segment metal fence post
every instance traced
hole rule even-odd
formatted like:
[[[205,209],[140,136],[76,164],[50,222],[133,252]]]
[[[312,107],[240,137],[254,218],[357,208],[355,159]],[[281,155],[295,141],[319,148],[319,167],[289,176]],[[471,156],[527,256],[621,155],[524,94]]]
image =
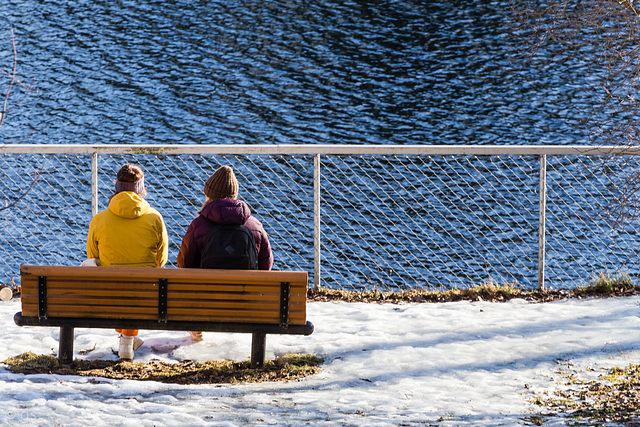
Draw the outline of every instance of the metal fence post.
[[[546,200],[547,192],[546,179],[547,159],[546,154],[541,154],[540,159],[539,208],[539,242],[538,265],[538,288],[541,292],[545,290],[545,246],[546,224]]]
[[[320,154],[316,153],[313,157],[314,161],[314,187],[313,185],[314,193],[314,290],[319,290],[321,282],[320,272],[321,270],[321,256],[320,252],[321,248],[320,243],[320,218],[321,220],[320,197]]]
[[[98,212],[98,155],[96,151],[91,154],[91,196],[92,216],[95,216]]]

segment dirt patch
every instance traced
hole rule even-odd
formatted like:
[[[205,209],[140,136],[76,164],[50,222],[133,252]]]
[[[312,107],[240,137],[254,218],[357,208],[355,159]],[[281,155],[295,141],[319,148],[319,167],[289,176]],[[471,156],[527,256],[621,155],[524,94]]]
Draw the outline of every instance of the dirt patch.
[[[68,367],[61,366],[56,356],[38,355],[28,352],[3,361],[12,373],[39,374],[72,375],[118,379],[145,380],[181,384],[209,384],[276,381],[285,381],[298,380],[304,377],[318,373],[324,360],[318,356],[293,354],[282,356],[265,362],[262,368],[254,369],[250,367],[250,362],[220,361],[199,362],[185,361],[175,363],[155,362],[138,362],[95,360],[91,361],[77,359]],[[91,382],[100,382],[93,378]]]
[[[563,390],[541,395],[535,397],[533,403],[547,410],[526,419],[530,423],[536,425],[544,425],[548,419],[560,416],[570,419],[570,425],[594,425],[613,424],[629,426],[640,426],[640,365],[630,365],[625,368],[613,368],[597,376],[597,380],[590,380],[584,379],[585,373],[573,370],[570,363],[562,360],[563,368],[560,372],[564,380]]]

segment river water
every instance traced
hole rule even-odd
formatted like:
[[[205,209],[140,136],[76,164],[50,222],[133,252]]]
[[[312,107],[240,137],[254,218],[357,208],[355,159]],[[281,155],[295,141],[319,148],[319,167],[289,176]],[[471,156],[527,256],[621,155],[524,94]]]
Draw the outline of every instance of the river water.
[[[510,29],[509,0],[460,2],[442,1],[330,1],[80,0],[58,1],[36,0],[2,0],[0,7],[0,61],[4,70],[11,65],[10,29],[14,29],[19,61],[18,75],[26,82],[34,81],[38,91],[11,112],[2,130],[5,141],[45,143],[220,143],[243,144],[276,143],[349,144],[551,144],[585,143],[584,137],[572,126],[584,117],[576,113],[582,104],[588,105],[591,94],[581,89],[587,66],[574,63],[573,69],[542,67],[537,63],[526,64],[514,48]],[[14,101],[20,100],[21,91],[15,91]]]
[[[14,31],[18,57],[18,77],[38,90],[27,94],[23,87],[14,86],[6,119],[0,130],[2,143],[161,144],[590,144],[589,133],[579,128],[594,100],[586,84],[592,82],[594,71],[577,59],[565,66],[550,66],[544,57],[527,62],[511,32],[510,1],[334,1],[92,0],[3,0],[0,4],[0,67],[9,70],[13,61],[10,30]],[[442,279],[450,279],[453,270],[472,270],[486,262],[504,263],[503,254],[510,253],[510,266],[521,264],[515,278],[535,287],[537,260],[536,160],[526,159],[512,166],[511,188],[527,181],[532,190],[523,209],[521,196],[509,192],[505,197],[513,202],[500,216],[498,234],[502,240],[475,260],[463,259],[459,265],[441,264]],[[556,257],[560,272],[580,258],[584,264],[594,263],[592,249],[575,244],[579,234],[571,229],[570,249]],[[357,234],[338,213],[325,220],[333,226],[326,234]],[[65,230],[71,220],[59,219],[60,239],[81,240],[88,217],[84,211],[77,238]],[[448,222],[449,240],[473,241],[473,236],[459,234],[461,226]],[[475,187],[504,184],[501,173],[491,172],[486,182],[473,178]],[[452,219],[458,216],[455,206],[443,206],[437,197],[432,204]],[[168,226],[174,220],[178,239],[186,226],[185,220],[168,214]],[[496,199],[473,202],[487,213],[495,212]],[[417,206],[408,215],[426,216],[433,209]],[[516,241],[529,233],[528,247],[515,249]],[[384,227],[393,230],[405,217],[392,218]],[[475,212],[465,212],[465,222],[476,223]],[[394,271],[393,260],[386,260],[382,270]],[[446,243],[437,238],[431,241],[436,251]],[[20,184],[8,185],[5,172],[7,191],[16,191]],[[562,218],[553,227],[562,236]],[[299,267],[312,269],[309,256],[303,264]],[[453,185],[464,189],[468,177]],[[453,245],[446,249],[465,259]],[[470,166],[469,177],[477,173],[477,166]],[[558,199],[565,197],[561,181]],[[296,244],[295,235],[283,246]],[[345,252],[336,244],[339,259]],[[313,253],[308,244],[301,252]],[[18,255],[13,264],[25,260]]]

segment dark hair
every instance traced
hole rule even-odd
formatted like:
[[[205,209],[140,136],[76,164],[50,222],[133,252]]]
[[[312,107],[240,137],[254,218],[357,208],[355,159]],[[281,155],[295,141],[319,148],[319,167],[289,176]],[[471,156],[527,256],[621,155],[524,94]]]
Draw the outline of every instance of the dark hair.
[[[135,182],[140,180],[144,175],[144,173],[140,167],[136,165],[130,164],[125,164],[120,169],[117,174],[117,180],[124,182]]]
[[[115,193],[108,199],[110,200],[118,193],[122,191],[134,191],[142,197],[147,196],[147,191],[144,185],[144,173],[139,166],[131,164],[124,164],[117,173],[117,179],[115,183]],[[137,183],[135,184],[128,184],[130,183]]]

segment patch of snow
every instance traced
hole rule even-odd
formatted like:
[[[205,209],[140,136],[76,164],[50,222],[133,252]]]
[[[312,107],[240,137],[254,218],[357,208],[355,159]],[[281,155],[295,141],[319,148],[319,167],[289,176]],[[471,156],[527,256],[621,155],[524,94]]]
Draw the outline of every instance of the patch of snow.
[[[521,419],[541,410],[530,403],[533,393],[557,388],[558,361],[567,360],[577,369],[596,369],[640,363],[640,305],[637,297],[601,299],[565,300],[541,304],[515,300],[507,303],[469,302],[410,304],[379,304],[328,302],[308,303],[308,319],[316,325],[311,337],[267,335],[267,359],[287,353],[314,353],[327,359],[320,374],[298,381],[254,384],[214,385],[174,385],[148,381],[116,380],[73,376],[12,374],[0,363],[0,395],[5,409],[0,413],[0,425],[7,426],[154,426],[327,425],[412,425],[433,423],[442,426],[487,425],[525,425]],[[140,331],[144,344],[136,353],[136,361],[166,361],[247,360],[250,355],[251,335],[243,334],[204,333],[204,341],[194,343],[186,332]],[[5,319],[4,333],[0,336],[0,361],[30,350],[39,354],[57,354],[59,329],[15,326],[12,316],[21,309],[19,300],[0,302],[0,317]],[[117,334],[112,330],[78,328],[75,332],[75,357],[90,359],[116,359],[111,350],[117,346]],[[546,425],[563,425],[562,420],[550,420]],[[78,350],[96,348],[83,356]]]

